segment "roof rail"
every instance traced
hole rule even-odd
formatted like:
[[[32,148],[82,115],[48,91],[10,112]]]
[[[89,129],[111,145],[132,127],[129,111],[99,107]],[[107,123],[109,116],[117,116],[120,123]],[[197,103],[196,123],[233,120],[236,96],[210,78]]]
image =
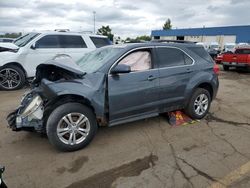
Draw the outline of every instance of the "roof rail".
[[[169,43],[190,43],[194,44],[195,42],[188,41],[182,40],[151,40],[151,42],[155,42],[164,43],[164,42]]]
[[[79,33],[88,34],[96,34],[92,31],[79,31]]]
[[[71,30],[67,29],[56,29],[53,31],[62,32],[69,32]]]

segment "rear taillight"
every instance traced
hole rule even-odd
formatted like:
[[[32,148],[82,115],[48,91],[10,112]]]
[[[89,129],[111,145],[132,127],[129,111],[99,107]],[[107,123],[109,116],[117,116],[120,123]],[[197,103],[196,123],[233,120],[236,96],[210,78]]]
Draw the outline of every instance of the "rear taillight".
[[[216,64],[214,64],[213,70],[215,74],[219,74],[220,69],[218,65]]]

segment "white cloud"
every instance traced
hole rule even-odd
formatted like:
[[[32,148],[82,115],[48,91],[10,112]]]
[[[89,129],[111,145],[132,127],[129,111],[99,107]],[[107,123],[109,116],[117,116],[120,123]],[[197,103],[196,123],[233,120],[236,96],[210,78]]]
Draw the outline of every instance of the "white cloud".
[[[145,34],[149,35],[152,29],[160,29],[167,18],[172,20],[173,27],[181,28],[200,27],[204,25],[207,27],[229,25],[244,25],[249,24],[250,16],[248,12],[250,5],[250,1],[246,0],[241,1],[231,0],[192,0],[194,1],[186,0],[160,0],[156,1],[152,0],[142,1],[126,0],[94,0],[90,1],[76,0],[67,1],[55,0],[23,0],[25,1],[15,0],[9,1],[0,1],[0,32],[11,32],[39,30],[53,30],[57,28],[68,28],[75,31],[84,30],[89,31],[93,31],[93,11],[96,11],[96,28],[106,25],[110,25],[114,33],[123,37],[141,35]]]

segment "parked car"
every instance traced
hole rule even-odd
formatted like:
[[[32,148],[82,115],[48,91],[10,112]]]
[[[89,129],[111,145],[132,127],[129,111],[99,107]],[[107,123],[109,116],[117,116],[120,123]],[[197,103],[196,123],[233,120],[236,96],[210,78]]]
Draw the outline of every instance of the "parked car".
[[[223,54],[222,59],[222,61],[223,67],[225,71],[229,70],[230,67],[243,68],[249,68],[250,66],[250,47],[237,47],[234,53],[229,53]]]
[[[217,56],[220,52],[220,48],[218,42],[211,42],[208,49],[208,53],[209,53],[213,60],[215,60]]]
[[[150,42],[148,43],[116,45],[104,47],[88,53],[77,62],[75,66],[70,66],[66,58],[57,62],[54,60],[38,66],[37,69],[36,78],[33,83],[33,89],[23,97],[20,106],[13,112],[9,114],[7,118],[10,128],[15,131],[22,130],[34,130],[38,132],[46,133],[51,144],[57,148],[64,151],[72,151],[80,149],[90,143],[96,133],[98,126],[111,126],[156,116],[162,113],[182,109],[192,118],[197,119],[201,119],[208,113],[211,102],[216,96],[219,84],[217,76],[219,69],[202,46],[191,44],[169,43],[156,43]]]
[[[239,44],[238,42],[237,47],[248,46],[250,44],[243,42],[240,43]]]
[[[214,50],[219,51],[220,49],[219,43],[217,42],[211,42],[209,46],[209,47],[210,50]]]
[[[223,52],[219,54],[215,57],[215,61],[217,64],[221,64],[222,63],[223,55],[226,54],[231,54],[234,52],[230,51],[226,51],[228,52]]]
[[[21,88],[25,83],[26,80],[34,77],[35,75],[36,67],[40,64],[52,58],[57,55],[62,54],[66,54],[72,57],[73,60],[78,60],[83,54],[91,51],[97,48],[111,44],[107,37],[96,35],[79,33],[65,32],[59,32],[55,31],[53,32],[35,32],[29,33],[20,37],[13,42],[15,43],[0,43],[0,89],[5,90],[13,90]]]
[[[223,52],[234,52],[234,49],[236,45],[235,43],[225,43],[224,47],[223,48]]]
[[[5,42],[11,43],[16,39],[10,38],[0,38],[0,43]]]

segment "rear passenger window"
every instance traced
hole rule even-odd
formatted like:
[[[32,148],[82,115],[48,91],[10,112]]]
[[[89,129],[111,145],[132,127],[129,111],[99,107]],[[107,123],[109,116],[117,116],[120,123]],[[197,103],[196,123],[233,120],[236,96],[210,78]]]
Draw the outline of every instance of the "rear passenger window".
[[[243,53],[246,54],[250,54],[250,49],[245,49]]]
[[[59,39],[61,48],[87,48],[86,44],[81,36],[73,35],[59,35]]]
[[[187,54],[183,53],[184,57],[185,65],[190,65],[194,62],[193,61]]]
[[[60,48],[58,37],[58,35],[48,35],[41,38],[41,39],[36,42],[36,48]]]
[[[250,54],[250,49],[238,49],[234,52],[237,54]]]
[[[211,62],[212,60],[211,56],[209,54],[204,48],[205,47],[190,47],[188,48],[202,58],[206,60]]]
[[[92,41],[96,47],[97,48],[104,47],[102,46],[110,45],[111,44],[108,38],[94,37],[90,37]]]
[[[235,54],[242,54],[242,50],[241,49],[237,49],[235,52]]]
[[[186,54],[182,51],[178,49],[172,48],[157,48],[157,54],[159,61],[159,67],[161,68],[166,67],[179,66],[191,63],[192,64],[188,58],[190,57],[186,56],[188,57],[185,57]]]

